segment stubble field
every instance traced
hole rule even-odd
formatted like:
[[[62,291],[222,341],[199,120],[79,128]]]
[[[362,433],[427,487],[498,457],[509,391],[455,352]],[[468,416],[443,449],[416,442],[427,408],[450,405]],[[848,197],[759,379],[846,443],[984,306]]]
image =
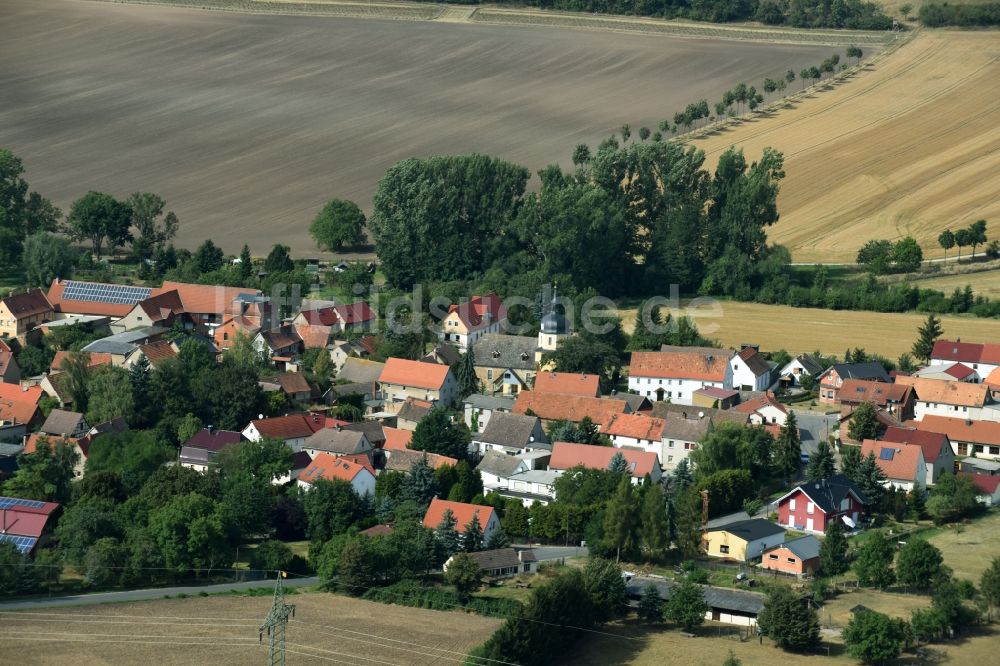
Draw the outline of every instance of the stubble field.
[[[245,14],[158,6],[84,2],[80,0],[5,0],[0,6],[4,37],[0,42],[0,143],[24,158],[32,186],[64,208],[91,188],[123,196],[135,190],[159,192],[181,219],[180,243],[190,248],[207,237],[234,254],[245,241],[260,255],[280,241],[300,253],[316,253],[306,228],[324,201],[335,196],[353,199],[368,210],[378,179],[390,165],[405,157],[476,151],[501,155],[535,170],[556,161],[568,168],[575,143],[595,144],[624,122],[652,127],[691,101],[714,99],[738,81],[755,81],[818,62],[834,50],[831,46],[758,43],[554,28]]]
[[[963,228],[978,219],[1000,219],[1000,75],[1000,39],[997,32],[924,31],[873,67],[834,89],[817,94],[778,112],[694,142],[713,161],[729,145],[741,145],[751,157],[768,145],[784,152],[786,177],[777,202],[782,219],[768,232],[769,239],[788,246],[796,262],[853,262],[861,245],[873,238],[895,239],[911,234],[921,243],[926,257],[944,254],[936,241],[941,230]]]
[[[266,648],[258,644],[258,628],[272,602],[270,597],[238,597],[221,596],[122,604],[49,609],[23,613],[3,612],[4,635],[0,643],[0,663],[28,665],[37,664],[148,664],[169,665],[210,664],[224,666],[266,662]],[[286,641],[289,663],[393,664],[397,665],[462,664],[465,653],[491,636],[501,621],[464,613],[449,613],[387,605],[320,593],[305,593],[287,597],[285,601],[296,605],[296,616],[288,626]]]

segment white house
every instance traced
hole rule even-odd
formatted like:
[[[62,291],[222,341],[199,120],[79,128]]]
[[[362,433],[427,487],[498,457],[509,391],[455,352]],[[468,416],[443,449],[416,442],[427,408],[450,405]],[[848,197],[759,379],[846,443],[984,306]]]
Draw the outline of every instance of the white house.
[[[368,495],[373,497],[375,492],[375,476],[370,466],[324,453],[319,453],[306,468],[299,473],[297,483],[299,487],[307,490],[312,488],[315,483],[321,479],[330,481],[339,480],[349,483],[356,493],[360,496]]]
[[[801,385],[803,379],[808,376],[817,377],[823,372],[824,368],[816,358],[811,355],[805,354],[796,357],[779,369],[779,380],[787,387],[797,387]]]
[[[921,447],[917,445],[866,439],[863,443],[861,453],[862,457],[867,457],[870,453],[874,455],[877,464],[886,477],[884,485],[907,491],[925,488],[926,464]]]
[[[743,347],[741,351],[733,356],[730,360],[732,375],[733,388],[740,391],[764,391],[770,386],[772,379],[772,368],[769,362],[765,360],[755,347],[747,345]]]
[[[669,471],[674,469],[684,460],[688,459],[691,452],[697,448],[698,443],[704,439],[712,429],[713,424],[711,418],[691,418],[678,414],[665,419],[661,442],[662,454],[660,458],[663,469]]]
[[[491,333],[500,333],[506,325],[506,310],[498,294],[491,293],[481,296],[474,296],[464,303],[451,305],[447,315],[442,319],[439,340],[453,344],[464,351],[477,342],[484,335]]]
[[[755,425],[777,425],[784,426],[787,420],[788,413],[786,409],[771,392],[765,392],[737,405],[732,410],[736,412],[747,414],[749,423]]]
[[[958,381],[949,381],[909,376],[897,376],[895,384],[911,385],[917,397],[914,406],[914,419],[920,421],[929,416],[938,416],[976,421],[1000,421],[1000,406],[993,404],[991,391],[987,385]]]
[[[729,361],[732,356],[732,351],[712,348],[679,347],[664,345],[659,352],[632,352],[628,385],[629,390],[646,397],[651,401],[669,401],[676,404],[692,405],[692,393],[700,388],[709,387],[733,389],[733,368]]]
[[[378,380],[381,392],[386,403],[401,403],[408,398],[427,401],[442,406],[452,406],[458,397],[458,385],[454,375],[447,366],[397,358],[388,358]]]
[[[508,480],[507,488],[499,490],[499,494],[504,497],[519,499],[525,507],[529,507],[535,503],[547,504],[557,496],[554,486],[555,480],[560,476],[558,472],[547,470],[528,470],[512,475]]]
[[[483,533],[483,543],[487,542],[494,531],[500,527],[500,520],[495,510],[490,506],[482,506],[433,498],[425,514],[422,523],[426,528],[434,529],[440,524],[449,510],[455,521],[455,531],[464,535],[467,526],[472,523],[474,516],[478,521]]]
[[[248,424],[242,432],[243,437],[250,441],[257,441],[266,437],[282,441],[295,452],[301,451],[304,443],[312,434],[324,428],[327,417],[316,414],[302,413],[297,413],[278,417],[255,419]]]
[[[959,340],[954,341],[938,340],[933,347],[930,361],[931,365],[960,363],[976,371],[976,382],[982,382],[993,371],[1000,367],[1000,344],[990,344],[964,343]]]
[[[539,417],[520,414],[498,412],[492,416],[488,424],[481,432],[473,434],[469,449],[472,454],[483,454],[492,450],[514,455],[541,448],[550,449]]]

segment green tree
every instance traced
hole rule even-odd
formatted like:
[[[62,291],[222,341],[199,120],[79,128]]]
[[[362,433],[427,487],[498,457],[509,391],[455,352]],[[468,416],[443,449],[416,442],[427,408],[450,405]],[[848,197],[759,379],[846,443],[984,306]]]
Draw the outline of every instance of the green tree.
[[[664,614],[664,602],[658,591],[657,587],[650,582],[643,588],[643,592],[638,605],[637,613],[640,619],[648,623],[655,623],[663,620]]]
[[[239,272],[240,282],[241,286],[248,286],[254,273],[253,259],[250,252],[248,245],[244,244],[240,254]]]
[[[132,243],[132,254],[139,261],[143,262],[157,252],[162,251],[166,243],[175,237],[179,226],[178,217],[171,211],[163,213],[166,203],[161,197],[152,193],[135,192],[129,198],[127,203],[132,213],[132,223],[136,229],[136,233]]]
[[[668,501],[660,485],[649,485],[643,492],[640,522],[640,535],[642,545],[646,552],[655,557],[662,555],[670,545],[671,539],[671,528],[667,509]]]
[[[484,548],[486,550],[493,550],[510,547],[511,542],[504,528],[502,526],[495,529],[491,533],[486,541]]]
[[[138,430],[104,435],[96,439],[91,443],[86,464],[86,474],[98,472],[116,472],[121,476],[124,486],[132,493],[137,492],[151,475],[162,465],[175,457],[176,450],[158,437],[158,433],[153,430]]]
[[[17,456],[17,471],[3,486],[5,495],[19,498],[62,503],[66,503],[70,499],[73,470],[79,459],[76,449],[62,439],[53,443],[42,435],[37,442],[34,453],[23,453]]]
[[[457,525],[457,521],[453,513],[450,509],[446,509],[440,522],[435,526],[434,533],[436,547],[439,553],[439,560],[443,562],[453,555],[461,550],[461,536],[456,529]]]
[[[890,663],[899,656],[906,643],[909,632],[905,621],[891,618],[881,613],[866,610],[853,615],[842,635],[848,651],[851,656],[866,664],[880,665]]]
[[[617,451],[611,458],[608,465],[608,470],[615,474],[627,474],[629,471],[629,465],[621,451]]]
[[[470,598],[472,592],[476,590],[481,585],[482,571],[476,561],[467,553],[461,552],[452,557],[451,562],[445,574],[445,581],[454,587],[460,600],[464,603]]]
[[[911,539],[900,549],[896,563],[896,573],[898,581],[905,586],[920,589],[928,589],[933,586],[941,573],[943,558],[939,549],[924,539]]]
[[[91,191],[73,203],[66,221],[66,232],[76,241],[86,240],[90,242],[97,260],[101,259],[102,250],[106,245],[111,252],[131,240],[132,209],[127,203],[119,201],[107,194]]]
[[[939,245],[945,250],[945,259],[947,259],[947,251],[954,247],[956,243],[955,234],[949,229],[944,231],[939,235],[938,240]]]
[[[891,258],[895,270],[899,272],[912,272],[918,270],[923,260],[923,255],[922,250],[916,240],[908,236],[899,240],[893,245]]]
[[[853,480],[857,478],[861,460],[860,447],[856,446],[845,445],[841,447],[841,461],[840,463],[841,473],[849,479]]]
[[[683,580],[671,589],[669,598],[664,605],[664,619],[678,625],[684,630],[689,632],[704,623],[705,615],[710,609],[704,598],[704,592],[701,586],[687,580]]]
[[[73,352],[66,355],[61,362],[60,371],[65,373],[67,387],[75,410],[81,413],[87,413],[89,394],[88,390],[89,374],[89,354],[85,352]]]
[[[857,263],[864,266],[868,271],[875,275],[881,275],[889,272],[893,256],[893,246],[891,242],[887,240],[871,240],[866,243],[858,252],[856,260]]]
[[[110,499],[95,497],[87,497],[70,505],[60,519],[53,534],[59,543],[59,549],[65,561],[75,566],[82,566],[89,548],[102,538],[123,536],[123,527],[117,515],[115,503]]]
[[[302,501],[307,521],[306,534],[311,541],[318,543],[326,542],[334,536],[342,533],[364,516],[365,508],[361,499],[348,483],[338,480],[330,481],[322,479],[313,484],[312,488],[303,495]]]
[[[811,606],[802,603],[797,595],[784,585],[776,585],[770,589],[758,618],[758,624],[762,633],[768,636],[782,649],[803,650],[818,646],[820,639],[820,627],[815,609]]]
[[[813,482],[832,477],[835,473],[835,465],[833,452],[829,444],[825,441],[820,440],[817,444],[816,450],[810,456],[805,475],[807,480]]]
[[[856,64],[859,64],[860,60],[863,56],[863,50],[855,45],[850,45],[846,50],[846,54],[848,58],[856,58]]]
[[[848,545],[843,526],[839,521],[834,521],[827,527],[825,536],[820,547],[820,568],[824,575],[833,576],[847,571],[850,567],[847,557],[848,553]]]
[[[743,662],[737,657],[732,649],[730,649],[727,655],[727,657],[723,662],[722,666],[743,666]]]
[[[863,402],[854,411],[851,416],[848,432],[849,437],[854,441],[861,442],[866,439],[875,439],[879,434],[881,427],[876,414],[874,406],[868,402]]]
[[[447,411],[440,407],[434,409],[417,424],[408,448],[452,457],[460,460],[468,457],[468,447],[471,440],[471,434],[463,422],[453,422],[449,416]]]
[[[29,191],[29,186],[23,175],[25,171],[22,160],[7,149],[0,149],[0,265],[7,266],[17,265],[21,257],[22,243],[26,237],[43,231],[56,231],[60,211],[36,192]]]
[[[755,495],[757,487],[749,470],[743,469],[724,469],[705,476],[699,476],[695,486],[700,490],[707,491],[709,496],[709,515],[713,517],[736,511]]]
[[[84,579],[88,584],[99,587],[103,587],[116,584],[123,577],[123,570],[127,560],[128,552],[124,545],[117,538],[107,537],[98,540],[88,549],[83,560]]]
[[[41,231],[27,237],[24,241],[23,250],[23,264],[27,285],[33,287],[46,287],[56,278],[65,279],[71,279],[76,258],[76,254],[65,239],[45,231]]]
[[[346,542],[341,550],[338,565],[338,584],[352,595],[359,596],[376,581],[377,565],[375,558],[375,547],[371,540],[362,535],[357,535]]]
[[[748,470],[754,480],[761,480],[769,476],[774,438],[760,427],[747,427],[740,424],[726,422],[718,424],[703,440],[690,456],[700,476],[707,476],[722,470],[733,469]]]
[[[134,406],[132,385],[128,371],[120,367],[108,366],[93,373],[88,382],[88,402],[86,415],[89,422],[95,424],[105,423],[120,417],[131,423],[134,418]]]
[[[437,493],[434,474],[425,457],[422,457],[411,466],[409,473],[403,481],[400,491],[400,501],[411,501],[421,508],[426,508]]]
[[[702,535],[701,527],[702,523],[702,500],[697,490],[692,486],[676,494],[673,499],[674,512],[676,516],[676,533],[675,544],[685,558],[693,558],[699,555],[701,547]]]
[[[317,215],[310,226],[310,233],[319,248],[328,251],[337,252],[346,247],[353,247],[361,244],[364,239],[364,227],[366,220],[364,215],[360,209],[354,202],[340,199],[331,199]]]
[[[927,512],[937,525],[958,519],[979,510],[981,506],[976,499],[978,492],[970,477],[958,477],[946,471],[934,485],[926,504]]]
[[[790,411],[782,428],[773,448],[775,474],[786,480],[793,478],[798,472],[801,459],[801,441],[795,413]]]
[[[462,354],[452,367],[451,369],[458,383],[459,393],[459,398],[463,399],[472,394],[481,392],[483,389],[482,384],[476,374],[474,362],[474,353],[471,345],[466,353]]]
[[[873,453],[869,454],[861,459],[857,469],[856,476],[852,479],[859,487],[867,498],[869,506],[879,507],[885,492],[884,484],[886,477]]]
[[[593,557],[588,562],[583,573],[584,585],[590,598],[598,621],[606,621],[620,615],[626,607],[627,603],[626,588],[621,569],[615,562],[599,557]]]
[[[958,261],[961,262],[961,249],[972,244],[972,235],[969,229],[960,229],[954,234],[955,244],[959,247],[958,256]]]
[[[634,551],[637,545],[637,509],[630,476],[622,476],[618,484],[618,488],[606,506],[603,526],[605,539],[608,549],[615,552],[615,561],[619,563],[622,553],[628,554]]]
[[[483,530],[478,516],[478,512],[475,512],[469,522],[464,525],[461,537],[462,549],[467,552],[476,552],[482,550],[484,543]]]
[[[178,574],[193,569],[211,569],[229,562],[231,555],[228,548],[222,523],[216,511],[215,502],[197,492],[174,497],[164,505],[149,512],[149,533],[158,548],[165,566]]]
[[[880,532],[876,531],[871,534],[869,538],[858,551],[854,566],[854,570],[858,577],[859,583],[867,587],[877,587],[881,589],[895,582],[895,573],[892,567],[894,556],[893,544]]]
[[[969,226],[968,235],[969,245],[972,245],[972,256],[974,259],[976,247],[987,242],[987,237],[986,232],[987,224],[986,220],[981,219]]]
[[[989,605],[995,608],[1000,607],[1000,556],[994,556],[988,568],[983,571],[980,580],[980,592]]]
[[[265,260],[263,268],[268,274],[278,274],[290,272],[294,269],[294,263],[290,256],[290,247],[275,243]]]
[[[543,358],[543,363],[554,363],[558,372],[595,374],[600,376],[603,389],[608,390],[616,384],[621,368],[621,358],[615,349],[595,337],[576,335],[562,342],[555,351],[547,352]]]
[[[219,270],[224,264],[224,253],[222,249],[216,246],[214,242],[210,239],[206,239],[197,249],[193,256],[192,260],[200,273],[208,273]]]

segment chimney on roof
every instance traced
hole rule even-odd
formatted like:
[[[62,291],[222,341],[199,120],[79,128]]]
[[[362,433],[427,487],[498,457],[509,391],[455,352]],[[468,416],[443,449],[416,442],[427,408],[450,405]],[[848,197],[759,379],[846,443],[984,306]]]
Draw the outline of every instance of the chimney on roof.
[[[209,435],[212,435],[213,433],[214,426],[210,424],[206,426],[207,432],[208,430]]]

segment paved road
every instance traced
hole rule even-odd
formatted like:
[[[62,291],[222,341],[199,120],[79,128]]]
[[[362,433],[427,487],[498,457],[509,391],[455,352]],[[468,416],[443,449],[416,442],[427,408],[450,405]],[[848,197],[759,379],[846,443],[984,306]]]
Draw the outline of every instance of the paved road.
[[[803,453],[812,454],[816,449],[819,442],[824,440],[837,429],[838,418],[837,414],[825,415],[814,412],[808,412],[793,408],[800,431],[801,439],[801,449]]]
[[[10,602],[0,603],[0,611],[19,610],[28,610],[53,607],[91,605],[103,603],[126,602],[160,599],[167,595],[174,596],[181,594],[196,596],[203,592],[210,593],[223,593],[233,590],[244,590],[274,587],[274,580],[262,580],[236,583],[229,583],[201,586],[183,586],[76,595],[63,597],[41,598]],[[290,578],[285,581],[286,587],[296,587],[306,585],[316,585],[319,581],[318,577]]]

